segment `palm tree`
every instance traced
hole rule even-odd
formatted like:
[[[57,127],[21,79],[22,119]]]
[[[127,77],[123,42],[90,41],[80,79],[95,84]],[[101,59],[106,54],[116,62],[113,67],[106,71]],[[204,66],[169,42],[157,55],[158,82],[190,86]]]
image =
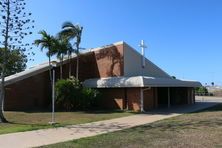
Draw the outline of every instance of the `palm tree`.
[[[51,66],[50,63],[51,65],[51,56],[55,53],[53,52],[55,45],[55,38],[47,33],[47,32],[43,30],[38,33],[42,36],[41,39],[38,39],[34,41],[34,45],[35,43],[36,45],[41,47],[41,51],[43,51],[44,48],[48,50],[46,53],[46,54],[48,57],[49,67],[49,71],[50,81],[52,82]]]
[[[61,38],[63,37],[58,36],[55,41],[55,47],[53,51],[53,53],[57,54],[57,57],[60,61],[60,79],[64,78],[63,77],[63,71],[62,66],[63,68],[63,63],[64,55],[66,55],[69,51],[71,47],[72,49],[71,45],[66,38]]]
[[[67,22],[63,23],[62,27],[62,31],[60,33],[61,35],[66,37],[69,41],[75,39],[77,40],[74,42],[75,48],[76,46],[75,52],[77,56],[76,59],[77,59],[76,68],[76,79],[78,79],[79,67],[79,51],[80,47],[79,46],[81,42],[81,38],[83,27],[82,27],[78,25],[74,25],[74,24],[70,22]],[[71,52],[70,55],[72,54]]]
[[[71,58],[72,58],[72,53],[74,52],[74,50],[72,46],[69,47],[69,49],[68,49],[68,60],[69,60],[69,79],[71,77]],[[70,44],[71,45],[71,44]]]

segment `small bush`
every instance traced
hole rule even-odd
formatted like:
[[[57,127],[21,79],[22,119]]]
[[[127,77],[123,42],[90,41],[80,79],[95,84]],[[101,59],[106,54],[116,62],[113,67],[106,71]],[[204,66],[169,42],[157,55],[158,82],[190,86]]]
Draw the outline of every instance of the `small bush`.
[[[205,96],[209,95],[208,94],[208,92],[207,88],[202,86],[203,87],[199,87],[195,88],[195,91],[196,95]]]
[[[78,80],[74,79],[66,79],[68,80],[61,79],[63,80],[58,80],[56,83],[56,103],[59,108],[64,109],[68,111],[73,110],[77,110],[81,109],[86,110],[86,109],[95,108],[97,104],[100,97],[100,95],[99,91],[94,89],[88,88],[83,88],[80,84]]]
[[[81,92],[82,94],[82,99],[83,103],[82,101],[83,104],[82,104],[85,109],[92,108],[93,108],[97,107],[98,102],[100,98],[100,96],[101,96],[99,91],[95,89],[89,88],[83,88]]]
[[[71,110],[73,108],[74,104],[73,105],[74,101],[74,96],[75,88],[72,82],[68,80],[61,79],[56,82],[55,91],[56,89],[56,104],[60,107],[65,108],[67,110]]]

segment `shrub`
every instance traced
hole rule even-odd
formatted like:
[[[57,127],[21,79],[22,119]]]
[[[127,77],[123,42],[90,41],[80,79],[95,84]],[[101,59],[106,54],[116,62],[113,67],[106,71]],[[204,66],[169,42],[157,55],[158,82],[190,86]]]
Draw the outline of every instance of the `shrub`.
[[[195,92],[198,96],[199,95],[203,96],[208,95],[208,91],[207,88],[202,86],[203,87],[199,87],[195,88]]]
[[[57,106],[68,111],[72,110],[83,109],[88,109],[96,107],[99,97],[100,99],[100,94],[98,90],[93,89],[89,88],[84,88],[80,85],[79,81],[73,78],[71,79],[64,80],[64,79],[56,81],[56,102]]]
[[[83,109],[93,108],[97,107],[98,102],[101,96],[99,91],[95,89],[89,88],[83,88],[81,92],[82,92],[82,99],[81,99],[83,107],[85,108]]]
[[[55,91],[56,89],[56,104],[60,107],[65,108],[67,110],[71,110],[73,108],[74,104],[74,96],[75,88],[72,82],[68,80],[61,79],[56,82]]]

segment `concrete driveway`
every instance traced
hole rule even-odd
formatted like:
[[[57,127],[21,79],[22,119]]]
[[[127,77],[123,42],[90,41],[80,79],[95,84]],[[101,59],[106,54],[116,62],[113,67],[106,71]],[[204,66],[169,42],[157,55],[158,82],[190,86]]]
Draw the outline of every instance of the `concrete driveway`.
[[[0,147],[6,148],[10,148],[14,147],[18,148],[31,147],[35,147],[45,145],[62,142],[70,140],[77,139],[85,137],[93,136],[101,134],[120,130],[150,123],[160,120],[180,115],[184,113],[192,112],[213,106],[221,102],[222,102],[222,98],[207,98],[203,99],[201,98],[197,98],[197,103],[193,105],[176,106],[169,109],[168,108],[155,110],[142,114],[108,120],[95,122],[84,124],[75,125],[63,127],[58,128],[46,129],[31,131],[15,133],[0,135]]]

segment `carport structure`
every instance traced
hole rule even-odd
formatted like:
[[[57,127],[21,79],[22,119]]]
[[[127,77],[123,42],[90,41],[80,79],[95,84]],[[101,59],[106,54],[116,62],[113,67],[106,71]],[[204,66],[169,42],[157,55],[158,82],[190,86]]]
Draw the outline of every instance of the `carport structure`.
[[[202,85],[199,82],[195,81],[180,80],[171,78],[159,78],[143,76],[134,76],[130,77],[114,77],[95,79],[89,79],[84,82],[84,86],[92,88],[96,88],[98,89],[107,96],[106,101],[103,102],[103,105],[107,104],[109,107],[109,105],[122,109],[127,109],[139,111],[146,111],[154,108],[166,106],[169,107],[172,105],[187,104],[191,104],[195,103],[195,95],[194,88]],[[115,101],[115,103],[111,103],[111,100]]]

